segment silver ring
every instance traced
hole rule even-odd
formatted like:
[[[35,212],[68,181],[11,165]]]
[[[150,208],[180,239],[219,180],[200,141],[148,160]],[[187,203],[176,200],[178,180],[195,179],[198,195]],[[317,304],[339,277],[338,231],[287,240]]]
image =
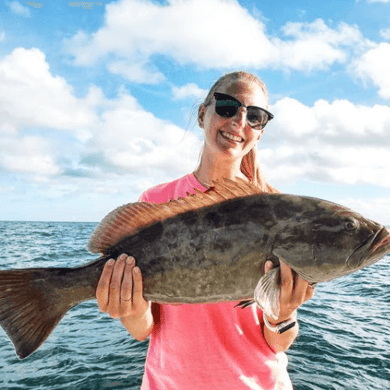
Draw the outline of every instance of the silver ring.
[[[132,300],[131,298],[127,300],[120,298],[120,301],[124,302],[128,302]]]

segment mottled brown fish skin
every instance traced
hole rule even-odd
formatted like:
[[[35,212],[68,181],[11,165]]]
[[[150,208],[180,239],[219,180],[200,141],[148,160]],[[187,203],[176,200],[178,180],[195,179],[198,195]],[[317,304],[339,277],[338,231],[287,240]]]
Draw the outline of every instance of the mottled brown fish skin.
[[[381,225],[366,219],[349,209],[318,199],[281,194],[264,194],[241,197],[183,213],[156,223],[124,238],[107,250],[104,256],[82,267],[0,271],[0,323],[14,344],[19,358],[25,358],[42,344],[65,313],[72,307],[85,300],[95,298],[96,288],[105,262],[124,253],[134,256],[143,273],[145,297],[151,301],[166,303],[172,302],[193,303],[224,301],[236,301],[253,297],[254,290],[264,271],[264,263],[267,258],[278,259],[286,263],[303,278],[312,283],[327,281],[355,271],[381,259],[376,252],[383,256],[390,251],[389,231]]]

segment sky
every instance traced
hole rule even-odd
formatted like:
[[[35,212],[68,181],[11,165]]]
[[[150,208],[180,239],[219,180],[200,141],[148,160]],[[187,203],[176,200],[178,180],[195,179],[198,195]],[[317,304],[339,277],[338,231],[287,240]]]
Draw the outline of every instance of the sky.
[[[345,205],[376,221],[390,225],[390,0],[273,1],[221,0],[130,0],[91,2],[47,1],[36,2],[4,1],[0,4],[0,220],[43,221],[99,221],[115,207],[137,200],[142,192],[154,185],[172,180],[191,172],[197,167],[203,136],[196,119],[197,108],[213,83],[226,72],[244,70],[255,73],[266,83],[269,93],[269,110],[276,116],[267,126],[258,147],[259,161],[268,180],[283,192],[318,197]]]

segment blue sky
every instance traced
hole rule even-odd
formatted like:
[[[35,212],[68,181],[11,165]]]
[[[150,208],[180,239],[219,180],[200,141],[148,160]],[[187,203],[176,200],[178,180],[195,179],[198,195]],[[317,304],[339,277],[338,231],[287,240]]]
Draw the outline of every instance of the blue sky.
[[[153,185],[180,177],[196,168],[203,137],[193,114],[214,81],[225,72],[242,69],[256,73],[266,82],[269,92],[270,110],[276,117],[267,127],[258,149],[260,162],[269,181],[284,192],[320,197],[346,205],[375,220],[390,225],[390,0],[330,1],[280,1],[186,0],[158,1],[134,0],[90,2],[46,1],[38,2],[4,1],[0,6],[0,220],[99,221],[107,213],[119,205],[137,200],[141,192]]]

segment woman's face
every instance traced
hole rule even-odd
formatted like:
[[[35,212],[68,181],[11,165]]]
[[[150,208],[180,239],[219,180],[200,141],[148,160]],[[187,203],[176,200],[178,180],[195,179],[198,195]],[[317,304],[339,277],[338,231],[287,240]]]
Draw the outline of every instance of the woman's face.
[[[205,137],[205,152],[211,153],[235,160],[240,159],[252,149],[260,138],[264,131],[254,129],[247,124],[246,119],[246,107],[240,107],[236,115],[230,118],[224,118],[215,113],[215,97],[213,97],[210,104],[206,107],[202,105],[199,111],[199,125],[204,129]],[[240,101],[243,106],[255,106],[267,109],[267,99],[260,86],[252,82],[240,80],[241,81],[226,82],[219,86],[215,92],[225,93],[234,97]]]

